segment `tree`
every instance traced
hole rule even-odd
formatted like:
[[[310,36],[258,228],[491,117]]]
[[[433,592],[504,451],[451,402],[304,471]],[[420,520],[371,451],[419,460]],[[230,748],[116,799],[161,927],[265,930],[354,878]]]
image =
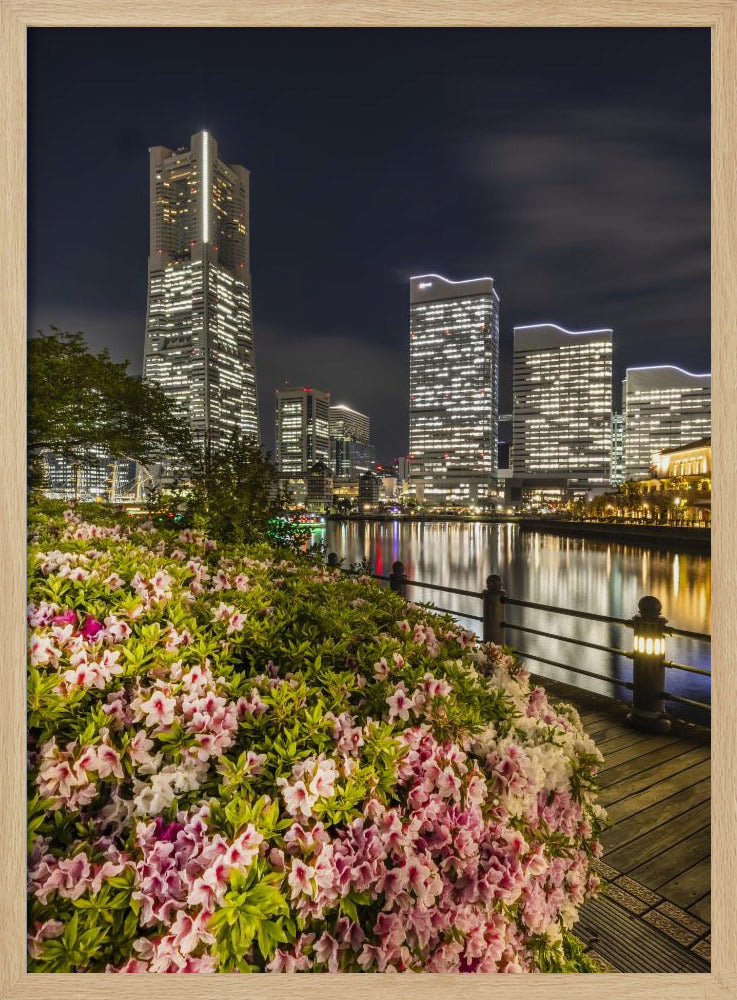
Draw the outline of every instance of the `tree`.
[[[193,523],[204,528],[209,535],[221,541],[239,544],[270,540],[280,544],[291,544],[293,532],[289,530],[290,526],[280,520],[286,506],[286,493],[279,483],[278,471],[268,454],[264,454],[258,444],[235,433],[224,447],[212,451],[196,476],[184,504],[188,518]]]
[[[114,363],[106,349],[97,355],[90,353],[83,334],[63,332],[52,326],[51,333],[40,333],[28,341],[28,452],[30,473],[38,469],[41,454],[47,450],[77,463],[85,463],[96,450],[115,458],[129,458],[146,465],[168,456],[175,456],[185,462],[192,462],[195,456],[190,429],[160,386],[129,374],[128,362]]]

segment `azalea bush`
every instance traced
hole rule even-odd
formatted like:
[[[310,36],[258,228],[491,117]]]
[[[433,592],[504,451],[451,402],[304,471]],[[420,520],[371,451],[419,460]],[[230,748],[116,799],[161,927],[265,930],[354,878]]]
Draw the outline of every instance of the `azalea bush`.
[[[29,575],[29,970],[34,972],[467,971],[590,971],[571,934],[581,905],[598,887],[589,860],[600,853],[594,776],[600,756],[571,706],[553,706],[509,653],[464,631],[452,619],[410,604],[365,576],[351,576],[265,545],[222,549],[195,531],[161,532],[150,524],[94,525],[67,511],[66,520],[36,519],[32,532]]]

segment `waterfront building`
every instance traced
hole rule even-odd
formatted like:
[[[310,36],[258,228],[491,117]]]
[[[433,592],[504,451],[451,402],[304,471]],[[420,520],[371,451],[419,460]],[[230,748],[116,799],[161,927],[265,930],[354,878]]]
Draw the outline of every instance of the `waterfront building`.
[[[306,483],[306,505],[309,510],[323,512],[333,501],[333,480],[330,468],[326,462],[320,460],[312,465],[307,472]]]
[[[359,412],[344,404],[330,405],[330,464],[335,477],[357,478],[360,473],[369,470],[375,461],[375,448],[370,442],[370,420],[368,416]]]
[[[625,479],[630,480],[651,477],[656,454],[710,436],[711,432],[711,373],[695,374],[670,365],[627,368],[623,385],[623,404],[625,427]]]
[[[358,498],[359,506],[378,503],[380,497],[381,481],[380,477],[370,470],[361,474],[359,478]]]
[[[623,482],[625,477],[624,468],[624,414],[612,413],[612,449],[611,472],[611,485],[618,486]]]
[[[306,479],[308,471],[316,462],[330,463],[329,421],[330,417],[330,394],[316,389],[302,387],[277,389],[275,396],[275,437],[276,463],[282,480],[288,483]]]
[[[656,457],[655,470],[657,479],[683,479],[687,481],[706,480],[711,481],[711,436],[675,448],[662,451]]]
[[[513,470],[516,477],[566,479],[572,493],[609,485],[611,473],[612,427],[612,330],[607,328],[573,332],[549,323],[514,327],[513,407]]]
[[[160,146],[150,148],[150,248],[148,268],[148,296],[143,375],[161,386],[193,429],[194,435],[206,448],[221,448],[235,432],[250,439],[259,439],[251,301],[249,201],[249,172],[242,166],[225,163],[219,156],[217,143],[211,134],[202,130],[191,137],[189,147],[173,150]]]
[[[634,492],[646,498],[643,508],[650,512],[648,516],[662,520],[663,513],[668,522],[686,523],[707,526],[711,518],[711,436],[688,443],[677,448],[663,450],[654,456],[652,471],[650,477],[631,481],[628,487],[630,497]]]
[[[410,278],[410,480],[417,502],[430,506],[471,505],[487,500],[494,485],[497,467],[499,348],[499,299],[491,276],[455,282],[433,273]]]

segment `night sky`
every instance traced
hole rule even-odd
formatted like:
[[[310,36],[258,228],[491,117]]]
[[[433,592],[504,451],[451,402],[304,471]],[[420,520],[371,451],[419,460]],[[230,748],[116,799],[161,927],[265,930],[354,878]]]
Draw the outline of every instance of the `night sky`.
[[[409,276],[433,271],[455,280],[491,274],[501,298],[501,410],[511,407],[512,326],[549,320],[572,330],[606,326],[614,328],[615,402],[626,365],[673,363],[697,372],[710,371],[709,232],[710,47],[707,29],[113,29],[31,29],[29,33],[29,332],[49,325],[86,332],[89,343],[141,369],[145,319],[148,240],[148,146],[188,146],[190,135],[205,127],[215,136],[224,161],[242,164],[251,171],[251,251],[256,354],[264,444],[273,447],[273,389],[284,383],[314,386],[369,414],[380,461],[406,453],[408,416]]]

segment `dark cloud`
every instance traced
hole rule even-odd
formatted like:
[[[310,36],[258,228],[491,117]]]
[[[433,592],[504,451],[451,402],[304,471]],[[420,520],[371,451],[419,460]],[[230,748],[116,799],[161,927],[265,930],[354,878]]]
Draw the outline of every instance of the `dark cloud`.
[[[613,327],[626,347],[640,337],[641,362],[690,359],[696,342],[708,346],[709,208],[708,163],[693,156],[674,156],[674,148],[694,153],[702,150],[709,123],[705,116],[656,116],[633,107],[603,107],[539,114],[494,135],[480,134],[459,146],[459,157],[466,174],[484,196],[487,212],[504,231],[504,254],[500,264],[503,299],[529,322],[550,318],[562,323],[582,320]],[[621,364],[634,362],[629,348],[620,359]]]

